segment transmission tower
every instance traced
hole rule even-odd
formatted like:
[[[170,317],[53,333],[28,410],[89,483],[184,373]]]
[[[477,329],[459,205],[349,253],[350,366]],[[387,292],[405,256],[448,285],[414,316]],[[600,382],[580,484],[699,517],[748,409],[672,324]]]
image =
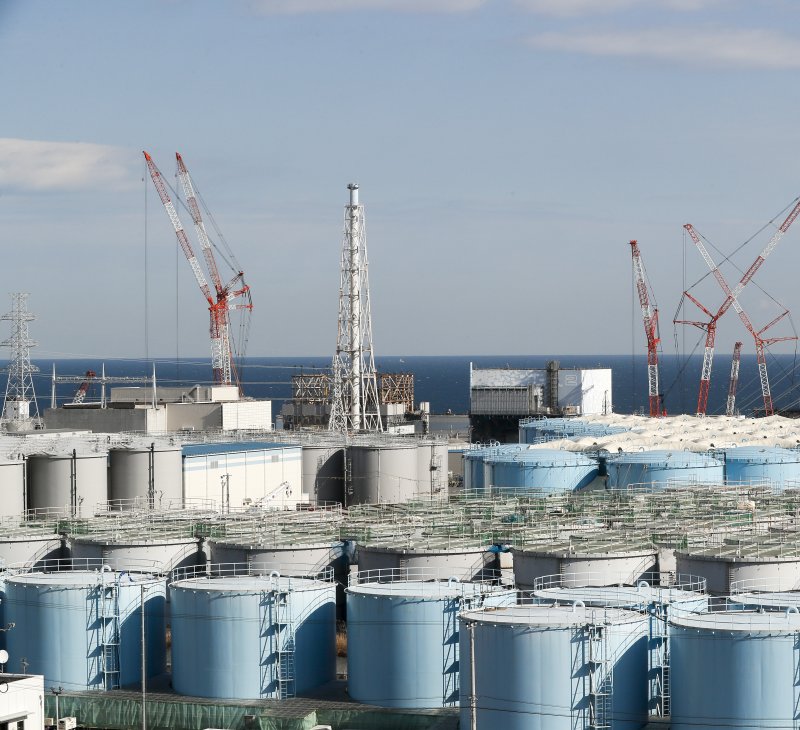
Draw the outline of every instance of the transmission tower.
[[[345,207],[338,317],[338,335],[336,352],[332,366],[332,397],[329,430],[342,432],[353,431],[382,431],[373,349],[364,208],[358,201],[358,185],[349,183],[350,201]]]
[[[30,349],[38,344],[29,338],[28,323],[35,320],[35,315],[27,311],[27,299],[29,294],[25,292],[12,293],[12,310],[0,318],[12,323],[11,337],[1,343],[5,347],[9,347],[11,351],[9,364],[7,369],[8,378],[1,421],[11,430],[22,430],[41,425],[33,384],[32,374],[40,369],[31,363]]]

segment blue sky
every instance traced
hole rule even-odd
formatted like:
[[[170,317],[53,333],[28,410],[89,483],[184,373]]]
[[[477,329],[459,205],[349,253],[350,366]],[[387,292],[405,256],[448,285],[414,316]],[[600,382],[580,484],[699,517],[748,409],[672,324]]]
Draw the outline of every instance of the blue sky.
[[[644,350],[644,333],[633,305],[628,239],[638,238],[660,308],[665,351],[674,352],[672,319],[682,291],[706,271],[681,226],[690,221],[719,251],[709,248],[718,260],[741,245],[800,194],[796,157],[800,20],[795,0],[146,0],[136,2],[0,0],[0,218],[6,291],[29,290],[39,356],[203,356],[208,352],[206,308],[186,262],[178,257],[173,231],[146,174],[140,150],[149,150],[167,178],[173,180],[175,150],[180,152],[246,274],[255,302],[249,355],[326,355],[335,347],[342,217],[349,182],[358,181],[366,210],[376,354],[621,354]],[[796,277],[800,228],[796,223],[754,280],[787,308],[798,307]],[[782,311],[768,296],[751,286],[740,300],[759,327]],[[720,323],[718,347],[727,354],[736,338],[753,347],[732,312]],[[770,236],[768,228],[737,254],[733,264],[746,269]],[[710,277],[692,292],[715,310],[723,297]],[[733,284],[742,274],[728,264],[723,271]],[[686,331],[686,348],[691,350],[700,333]],[[792,334],[783,322],[774,334]]]

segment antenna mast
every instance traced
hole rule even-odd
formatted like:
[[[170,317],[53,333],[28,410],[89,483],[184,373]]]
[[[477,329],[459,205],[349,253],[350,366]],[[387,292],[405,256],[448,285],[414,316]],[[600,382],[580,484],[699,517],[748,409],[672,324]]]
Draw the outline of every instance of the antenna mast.
[[[342,432],[353,431],[382,431],[382,425],[379,404],[373,347],[369,291],[364,206],[359,204],[358,185],[352,183],[347,186],[350,193],[350,202],[345,207],[340,282],[337,347],[332,366],[333,382],[329,430]]]
[[[32,374],[40,369],[31,363],[30,349],[38,344],[29,338],[28,323],[35,320],[36,316],[27,311],[28,292],[17,292],[12,294],[12,311],[3,315],[0,319],[12,322],[11,337],[0,344],[5,347],[9,347],[11,351],[6,392],[1,419],[7,430],[20,431],[42,426],[40,419],[33,385]]]

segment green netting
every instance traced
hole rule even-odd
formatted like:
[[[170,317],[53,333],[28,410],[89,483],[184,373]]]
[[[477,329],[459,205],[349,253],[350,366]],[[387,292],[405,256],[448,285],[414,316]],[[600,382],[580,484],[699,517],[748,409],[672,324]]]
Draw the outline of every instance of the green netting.
[[[408,711],[383,710],[354,704],[348,707],[324,707],[330,703],[318,702],[318,709],[308,709],[315,704],[313,700],[290,701],[266,706],[254,703],[248,705],[222,704],[200,701],[191,701],[186,698],[164,699],[147,700],[147,730],[202,730],[206,728],[222,728],[234,730],[309,730],[316,724],[329,724],[336,730],[345,727],[349,730],[458,730],[458,716],[453,712],[445,714]],[[60,695],[59,716],[76,716],[79,726],[109,730],[139,730],[141,726],[141,698],[111,693],[83,693],[74,695]],[[49,694],[45,701],[45,714],[55,718],[55,697]]]

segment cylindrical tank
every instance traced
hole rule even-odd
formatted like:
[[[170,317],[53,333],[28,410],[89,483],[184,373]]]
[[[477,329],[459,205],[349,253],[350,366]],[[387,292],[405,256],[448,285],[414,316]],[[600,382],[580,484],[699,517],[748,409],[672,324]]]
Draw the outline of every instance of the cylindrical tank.
[[[26,509],[25,498],[25,473],[24,462],[20,460],[2,460],[0,464],[0,493],[2,497],[0,501],[0,517],[21,517]]]
[[[634,485],[640,485],[657,489],[664,488],[673,483],[723,484],[724,480],[724,466],[723,462],[706,453],[698,453],[687,451],[673,451],[656,450],[650,451],[624,453],[607,458],[608,480],[608,487],[615,489],[627,489]]]
[[[486,458],[507,454],[514,454],[526,450],[529,446],[522,444],[497,444],[489,446],[473,448],[464,452],[464,491],[480,494],[488,489],[489,484],[486,480],[486,469],[485,462]]]
[[[377,575],[376,571],[420,570],[426,569],[440,571],[464,581],[479,580],[487,569],[491,570],[497,568],[497,554],[489,549],[492,546],[468,539],[444,538],[423,540],[421,537],[414,546],[409,546],[407,542],[394,544],[389,541],[358,544],[357,553],[357,561],[360,573],[371,571],[373,575]]]
[[[352,493],[347,495],[347,504],[401,503],[419,497],[418,480],[417,445],[413,440],[406,444],[398,443],[385,444],[379,443],[353,445],[348,448],[347,457],[350,461],[350,485]]]
[[[457,704],[459,697],[458,614],[462,609],[514,604],[516,600],[516,592],[491,583],[464,583],[433,570],[403,570],[392,580],[391,574],[383,571],[360,573],[352,578],[347,593],[348,695],[359,702],[386,707],[407,708],[433,708]]]
[[[60,534],[56,534],[54,529],[36,529],[23,527],[0,531],[0,557],[7,565],[27,563],[32,567],[36,567],[44,561],[68,558],[69,553],[65,540]]]
[[[205,556],[199,539],[191,536],[182,537],[154,534],[149,536],[145,534],[123,532],[122,534],[108,535],[99,534],[85,537],[78,536],[70,538],[71,556],[75,559],[110,560],[123,569],[140,561],[149,561],[162,567],[165,573],[179,567],[195,566],[206,562]]]
[[[78,453],[74,451],[67,454],[48,454],[30,455],[27,460],[27,481],[28,497],[27,504],[29,510],[47,510],[52,514],[58,514],[62,516],[87,516],[93,514],[95,505],[108,501],[108,458],[105,452]]]
[[[671,706],[671,730],[695,730],[699,727],[712,728],[736,728],[740,730],[763,730],[769,728],[793,728],[797,722],[797,679],[800,664],[798,660],[797,637],[800,632],[800,617],[795,607],[785,612],[717,610],[699,614],[675,607],[670,616]]]
[[[460,660],[461,728],[517,730],[573,730],[577,727],[606,727],[612,730],[640,730],[647,721],[647,650],[648,622],[645,614],[623,609],[585,607],[579,604],[572,606],[549,606],[525,604],[492,610],[464,611],[460,618]]]
[[[556,493],[572,491],[583,488],[593,481],[598,474],[598,462],[583,455],[563,450],[541,449],[530,449],[522,452],[484,457],[489,469],[487,486],[492,488],[493,492],[508,495],[527,492],[548,493]]]
[[[255,540],[251,543],[233,539],[208,539],[207,543],[210,551],[210,561],[215,564],[223,564],[244,563],[253,566],[270,566],[268,572],[279,565],[283,575],[309,574],[316,571],[321,571],[328,567],[337,567],[344,554],[344,542],[334,540],[326,541],[313,540],[305,543],[300,540],[288,540],[283,544],[276,544],[271,540],[265,540],[260,544]]]
[[[212,571],[213,576],[182,577],[191,573],[179,571],[170,585],[172,644],[172,684],[178,694],[219,699],[282,699],[311,690],[335,678],[335,587],[332,581],[281,576],[277,571],[270,575],[246,575],[247,565],[232,569],[233,575],[221,575],[219,571]]]
[[[143,506],[159,510],[182,505],[182,462],[180,446],[174,446],[153,442],[149,448],[114,448],[109,451],[109,500],[111,508],[122,509]]]
[[[736,483],[747,484],[755,482],[767,482],[780,489],[784,488],[788,482],[796,484],[800,481],[800,451],[773,447],[739,447],[724,450],[725,478],[728,483]]]
[[[344,445],[325,443],[303,443],[302,448],[302,492],[318,503],[325,502],[333,502],[344,503],[345,491],[344,480],[345,476],[344,461]]]
[[[730,538],[718,545],[675,552],[677,571],[701,576],[706,579],[708,592],[717,595],[730,595],[733,583],[748,583],[753,586],[768,585],[773,591],[788,591],[800,588],[800,545],[779,539],[743,540]]]
[[[628,585],[636,585],[655,569],[657,561],[657,549],[645,541],[609,539],[602,535],[583,538],[572,536],[569,542],[546,545],[512,547],[515,583],[520,590],[533,590],[536,586],[536,580],[545,576],[559,574],[574,576],[576,580],[586,580],[586,585],[597,586],[617,585],[620,581]],[[569,587],[582,587],[576,584]]]
[[[5,620],[15,626],[7,635],[10,670],[44,675],[45,686],[61,686],[66,690],[111,689],[137,683],[141,678],[141,608],[144,595],[147,668],[148,677],[162,674],[165,668],[164,581],[154,574],[107,570],[97,563],[98,570],[71,570],[63,563],[64,572],[43,572],[9,573],[6,578]]]
[[[447,445],[446,441],[420,440],[417,447],[417,462],[418,494],[423,497],[429,497],[433,499],[443,499],[447,497],[448,479],[448,456]]]

